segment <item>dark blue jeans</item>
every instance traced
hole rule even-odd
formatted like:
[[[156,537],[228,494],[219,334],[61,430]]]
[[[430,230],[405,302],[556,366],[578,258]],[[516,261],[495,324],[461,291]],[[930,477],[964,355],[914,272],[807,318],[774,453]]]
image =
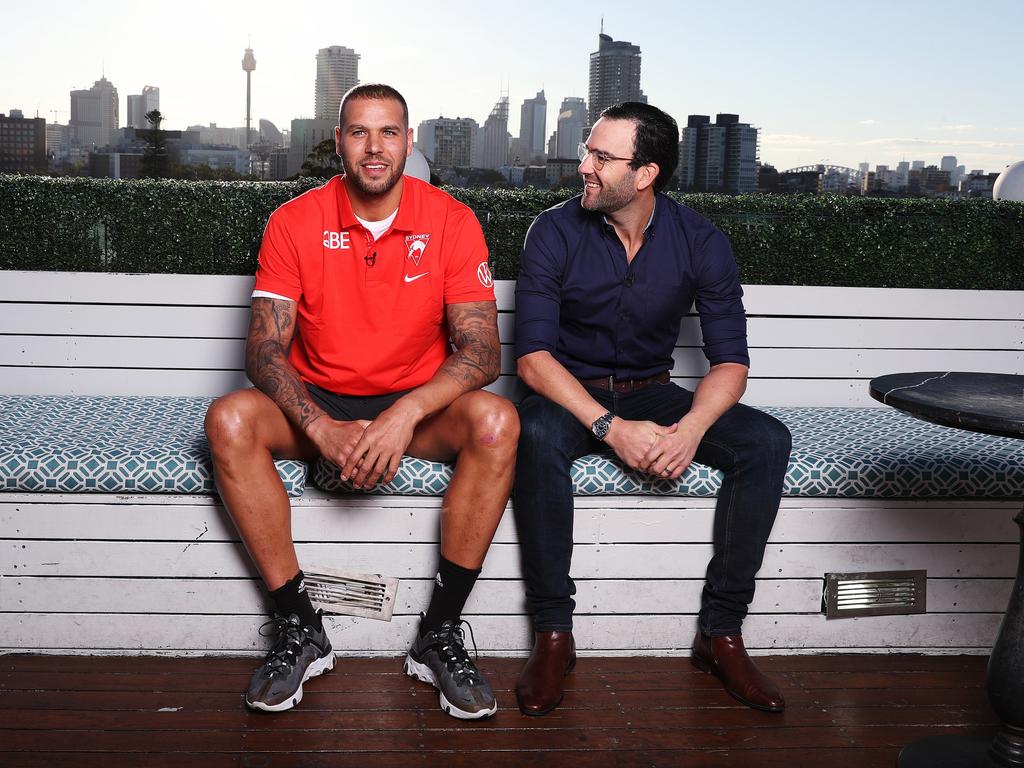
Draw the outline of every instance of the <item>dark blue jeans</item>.
[[[792,439],[785,425],[763,412],[738,403],[721,416],[702,438],[694,460],[724,471],[725,477],[718,497],[713,528],[714,553],[708,566],[699,618],[700,630],[709,635],[738,635],[755,589],[755,579],[779,505]],[[570,468],[576,457],[609,449],[563,407],[532,393],[519,406],[521,427],[513,499],[527,592],[527,603],[536,631],[571,630],[575,586],[569,574],[573,544],[573,502]],[[631,420],[648,420],[667,426],[678,421],[691,408],[693,393],[672,383],[651,386],[625,395],[588,387],[588,392],[616,416]]]

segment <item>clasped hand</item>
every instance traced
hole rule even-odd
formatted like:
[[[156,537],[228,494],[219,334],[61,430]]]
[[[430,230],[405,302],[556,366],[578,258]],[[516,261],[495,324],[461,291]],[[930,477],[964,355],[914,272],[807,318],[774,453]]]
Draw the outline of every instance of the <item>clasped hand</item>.
[[[700,438],[687,428],[680,429],[679,425],[663,426],[650,421],[639,421],[614,419],[606,440],[619,458],[632,468],[662,479],[678,479],[693,460]]]
[[[341,468],[341,480],[349,481],[354,488],[370,488],[380,482],[387,483],[393,479],[399,467],[401,459],[413,438],[414,423],[400,414],[384,411],[375,420],[333,421],[324,427],[317,441],[321,454]]]

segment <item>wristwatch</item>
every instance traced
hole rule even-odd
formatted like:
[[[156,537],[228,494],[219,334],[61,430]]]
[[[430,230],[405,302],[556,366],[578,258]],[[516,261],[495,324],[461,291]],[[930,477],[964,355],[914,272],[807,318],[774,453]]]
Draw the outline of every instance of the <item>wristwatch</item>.
[[[614,415],[609,411],[604,414],[594,421],[591,426],[591,432],[596,438],[603,441],[608,434]]]

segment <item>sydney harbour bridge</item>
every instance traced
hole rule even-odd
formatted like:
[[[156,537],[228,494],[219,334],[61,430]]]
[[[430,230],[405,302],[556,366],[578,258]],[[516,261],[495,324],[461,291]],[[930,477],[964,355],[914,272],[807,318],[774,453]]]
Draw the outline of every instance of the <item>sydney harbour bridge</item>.
[[[851,186],[860,187],[863,174],[859,169],[836,165],[826,164],[813,164],[787,169],[781,172],[785,174],[796,173],[808,173],[815,172],[819,174],[821,188],[821,192],[842,192]]]

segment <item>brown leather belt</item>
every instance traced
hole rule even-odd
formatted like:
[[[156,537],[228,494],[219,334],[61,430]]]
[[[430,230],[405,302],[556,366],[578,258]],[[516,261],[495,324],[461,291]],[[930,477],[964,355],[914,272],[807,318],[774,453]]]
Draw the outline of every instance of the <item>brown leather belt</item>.
[[[628,393],[638,391],[652,384],[663,384],[670,381],[670,373],[666,371],[647,378],[637,379],[615,379],[611,376],[592,379],[578,379],[581,383],[587,386],[620,393]]]

